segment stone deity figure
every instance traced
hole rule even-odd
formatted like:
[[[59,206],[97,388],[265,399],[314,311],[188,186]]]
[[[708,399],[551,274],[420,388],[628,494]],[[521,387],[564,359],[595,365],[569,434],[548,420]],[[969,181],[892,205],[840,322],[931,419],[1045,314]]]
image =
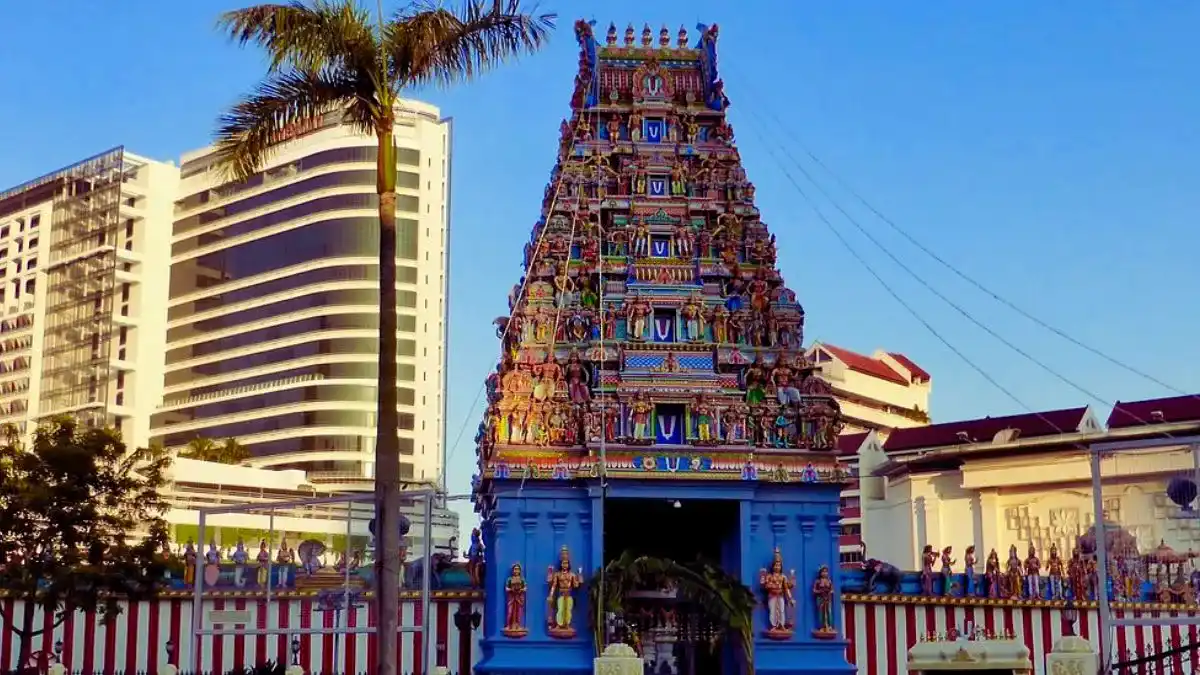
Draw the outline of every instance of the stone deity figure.
[[[933,546],[926,544],[922,553],[922,566],[920,575],[922,594],[926,596],[933,596],[933,589],[934,567],[938,559],[938,555]]]
[[[522,566],[518,563],[514,563],[510,570],[510,575],[505,582],[506,605],[505,622],[502,634],[510,638],[517,638],[524,637],[528,632],[524,625],[527,588],[527,583],[522,574]]]
[[[579,404],[586,404],[590,399],[589,385],[590,381],[590,375],[586,366],[581,362],[578,352],[572,351],[568,358],[565,370],[569,398],[572,403]]]
[[[221,555],[216,545],[215,541],[210,541],[207,552],[205,554],[204,581],[207,586],[214,586],[219,579],[219,564],[221,559]]]
[[[704,307],[697,295],[693,295],[681,308],[681,315],[684,321],[684,325],[686,332],[686,339],[695,342],[704,340],[705,336],[705,314]]]
[[[276,587],[283,588],[287,586],[288,578],[288,570],[294,561],[294,557],[291,551],[288,547],[286,537],[280,539],[282,540],[275,559],[276,569]]]
[[[193,542],[190,538],[185,545],[183,556],[184,562],[184,583],[189,586],[195,584],[195,579],[198,555]]]
[[[767,381],[767,377],[761,355],[759,352],[745,372],[744,379],[744,385],[746,389],[746,403],[752,406],[762,403],[765,399],[765,392]]]
[[[712,326],[714,342],[721,344],[726,344],[729,340],[728,321],[729,323],[729,311],[723,306],[718,306],[710,313],[710,321]]]
[[[997,551],[993,548],[989,553],[985,566],[985,576],[988,588],[987,593],[989,598],[993,599],[997,599],[1001,597],[1000,589],[1001,583],[1001,567]]]
[[[483,584],[483,579],[485,560],[485,549],[480,528],[473,528],[470,537],[470,544],[466,553],[468,577],[472,588],[481,588]]]
[[[560,558],[557,571],[552,565],[548,570],[547,579],[549,590],[547,601],[549,606],[548,617],[548,632],[551,637],[562,639],[574,638],[576,632],[572,625],[574,600],[573,595],[574,591],[582,586],[582,569],[578,573],[572,571],[568,547],[563,546],[560,552]]]
[[[643,392],[633,402],[631,406],[631,419],[634,439],[647,439],[651,438],[652,428],[651,430],[650,419],[653,406],[649,401]]]
[[[257,585],[261,588],[266,588],[269,582],[269,572],[270,556],[267,541],[263,538],[260,542],[260,549],[256,557],[257,566],[256,575]]]
[[[802,400],[800,391],[795,382],[793,368],[787,363],[784,355],[780,353],[771,374],[771,381],[775,385],[777,399],[781,406],[792,404],[799,405]]]
[[[648,256],[650,251],[651,236],[649,226],[642,219],[637,219],[634,224],[633,233],[633,251],[634,257],[643,258]]]
[[[1006,568],[1006,595],[1010,598],[1017,599],[1021,597],[1023,588],[1022,571],[1022,562],[1019,556],[1016,545],[1010,545],[1010,550]]]
[[[559,309],[566,308],[570,303],[576,287],[574,280],[568,275],[568,268],[565,263],[561,263],[557,273],[554,277],[553,281],[556,294],[556,302]]]
[[[1059,554],[1056,544],[1051,544],[1048,555],[1047,566],[1048,564],[1048,585],[1051,600],[1063,600],[1063,581],[1064,569],[1063,562]]]
[[[1035,546],[1031,543],[1028,550],[1028,554],[1024,564],[1026,579],[1026,589],[1029,597],[1035,599],[1042,599],[1041,573],[1041,562],[1036,552]]]
[[[973,596],[977,593],[975,579],[975,566],[977,562],[975,551],[975,545],[967,546],[964,556],[964,567],[965,587],[963,592],[964,596]]]
[[[1072,556],[1067,566],[1068,580],[1073,599],[1078,602],[1088,600],[1086,572],[1085,565],[1078,549],[1073,551]]]
[[[812,594],[816,605],[817,615],[817,627],[813,631],[813,636],[819,639],[832,639],[838,637],[834,622],[834,605],[833,601],[834,591],[833,583],[828,566],[823,565],[819,568],[817,577],[812,586]]]
[[[1097,599],[1100,593],[1099,584],[1099,577],[1097,569],[1097,564],[1095,558],[1089,558],[1085,563],[1085,577],[1088,589],[1092,599]]]
[[[713,440],[713,417],[712,410],[706,399],[703,395],[698,395],[692,407],[692,413],[695,417],[696,429],[696,440],[703,442],[707,442]]]
[[[759,582],[767,596],[768,622],[767,637],[773,639],[785,639],[793,635],[793,624],[789,617],[788,607],[794,604],[793,590],[795,586],[795,576],[794,571],[790,576],[784,574],[782,555],[780,549],[775,548],[770,570],[762,569],[759,575]]]
[[[941,567],[940,574],[942,578],[942,593],[945,597],[951,595],[953,580],[952,566],[956,562],[952,557],[952,546],[947,546],[942,550],[940,558],[941,560]]]
[[[635,296],[626,306],[627,338],[636,341],[645,341],[649,317],[652,313],[652,308],[650,304],[639,296]]]
[[[249,557],[245,548],[244,539],[238,538],[235,550],[231,556],[231,560],[235,564],[234,573],[234,583],[236,587],[243,588],[246,582],[245,577],[245,566]]]

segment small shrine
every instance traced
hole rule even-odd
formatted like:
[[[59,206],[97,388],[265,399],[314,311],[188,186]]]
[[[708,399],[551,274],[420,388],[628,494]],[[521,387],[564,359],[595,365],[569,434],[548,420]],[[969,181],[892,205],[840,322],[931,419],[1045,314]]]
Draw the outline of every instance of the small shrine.
[[[953,639],[922,640],[908,651],[907,668],[909,675],[962,673],[1000,675],[1030,675],[1033,671],[1030,650],[1020,641],[1014,638],[970,639],[958,635]]]
[[[757,674],[851,673],[841,632],[838,574],[839,496],[847,475],[833,450],[843,422],[830,387],[803,356],[804,310],[776,267],[776,241],[755,204],[755,190],[742,166],[717,65],[718,27],[701,25],[693,42],[686,31],[610,27],[602,37],[588,21],[574,25],[580,53],[569,118],[561,123],[558,155],[524,254],[524,276],[513,286],[508,314],[495,321],[502,357],[486,384],[488,408],[476,438],[479,465],[473,491],[483,526],[471,560],[488,599],[479,673],[590,674],[594,658],[613,643],[625,643],[655,673],[698,675],[742,672],[751,661]]]

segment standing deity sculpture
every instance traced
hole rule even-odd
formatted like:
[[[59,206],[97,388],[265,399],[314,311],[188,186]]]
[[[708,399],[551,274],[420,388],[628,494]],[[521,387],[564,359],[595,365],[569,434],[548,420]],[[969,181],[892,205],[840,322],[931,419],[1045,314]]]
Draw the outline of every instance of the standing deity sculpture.
[[[649,302],[645,300],[639,295],[635,295],[631,302],[627,302],[625,309],[626,313],[627,339],[635,341],[645,341],[650,317],[653,313],[653,309]]]
[[[713,440],[714,435],[713,422],[713,412],[705,396],[702,394],[697,396],[692,406],[691,412],[695,419],[696,431],[695,440],[701,443],[707,443]]]
[[[985,576],[987,584],[987,593],[989,598],[993,599],[997,599],[1001,597],[1001,567],[997,551],[993,548],[988,555],[985,566]]]
[[[243,539],[239,537],[237,541],[235,551],[231,554],[231,559],[235,566],[234,571],[234,583],[237,588],[243,588],[246,582],[245,577],[245,566],[249,558]]]
[[[942,596],[951,596],[953,588],[953,577],[952,566],[956,562],[952,557],[952,546],[947,546],[942,550],[940,558],[941,564],[940,575],[942,579]]]
[[[977,593],[975,580],[977,559],[975,553],[975,546],[970,544],[965,551],[964,558],[964,569],[965,587],[963,593],[964,596],[973,596]]]
[[[587,366],[581,362],[578,352],[572,351],[569,356],[565,371],[568,393],[571,402],[577,404],[586,404],[590,399],[590,376]]]
[[[923,549],[921,559],[922,565],[920,575],[921,587],[922,595],[929,596],[933,596],[934,571],[934,567],[938,559],[938,555],[935,550],[933,545],[926,544]]]
[[[204,583],[210,587],[215,585],[219,579],[221,555],[217,548],[215,541],[210,540],[207,551],[205,554]]]
[[[529,633],[524,624],[527,589],[527,583],[523,576],[520,563],[514,563],[510,569],[510,575],[505,582],[506,607],[505,618],[505,624],[501,632],[505,636],[509,638],[521,638]]]
[[[820,639],[833,639],[837,637],[837,632],[834,621],[834,586],[828,566],[823,565],[819,568],[817,577],[813,583],[811,591],[816,606],[817,626],[813,631],[813,637]]]
[[[705,309],[702,301],[698,293],[693,293],[681,308],[680,313],[683,319],[686,340],[694,342],[703,342],[706,336]]]
[[[1048,581],[1050,600],[1062,600],[1064,596],[1063,587],[1064,566],[1056,544],[1051,544],[1048,555],[1047,565],[1048,567]]]
[[[1028,553],[1024,564],[1024,568],[1026,579],[1026,587],[1027,597],[1035,599],[1042,599],[1043,595],[1041,581],[1041,562],[1036,552],[1035,546],[1031,543],[1028,549]]]
[[[257,568],[256,573],[256,579],[258,587],[266,589],[269,584],[269,578],[270,556],[268,544],[266,539],[260,539],[260,548],[256,557]]]
[[[1018,599],[1021,597],[1023,588],[1022,569],[1022,562],[1019,556],[1016,545],[1010,545],[1010,550],[1007,564],[1005,580],[1006,586],[1006,591],[1005,596],[1014,599]]]
[[[651,244],[651,236],[649,226],[643,219],[637,218],[633,225],[633,255],[637,258],[643,258],[649,256]]]
[[[185,545],[183,556],[184,562],[184,583],[189,586],[195,583],[198,555],[193,541],[190,538]]]
[[[547,598],[548,610],[548,634],[552,637],[560,639],[574,638],[576,631],[572,625],[574,602],[573,593],[582,586],[582,569],[577,572],[572,571],[568,546],[564,545],[560,551],[559,563],[557,569],[553,565],[548,569],[547,582],[549,589]]]
[[[785,575],[782,555],[778,547],[775,550],[769,571],[765,569],[760,570],[759,583],[767,595],[768,625],[766,636],[771,639],[782,640],[790,638],[794,632],[794,624],[789,615],[789,607],[794,604],[793,590],[795,586],[795,574]]]
[[[637,440],[650,440],[653,436],[653,430],[650,423],[653,405],[649,400],[645,392],[640,392],[630,406],[630,415],[632,431],[632,437]]]

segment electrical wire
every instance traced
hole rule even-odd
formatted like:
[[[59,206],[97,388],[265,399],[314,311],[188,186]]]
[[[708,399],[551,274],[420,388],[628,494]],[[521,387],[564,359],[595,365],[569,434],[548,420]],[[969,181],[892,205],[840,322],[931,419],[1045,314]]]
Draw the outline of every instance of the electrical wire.
[[[545,237],[549,230],[549,220],[554,211],[562,190],[563,182],[566,176],[565,161],[574,156],[581,125],[587,122],[587,112],[576,117],[571,127],[571,138],[566,155],[555,164],[559,170],[551,200],[546,209],[546,217],[532,249],[534,253],[540,250]],[[495,367],[489,367],[464,418],[454,442],[449,449],[442,471],[446,472],[457,451],[475,413],[476,408],[486,388],[486,379]],[[510,312],[509,319],[500,335],[500,341],[502,348],[512,326],[512,311],[521,304],[531,279],[530,267],[527,262],[525,276],[521,282]],[[598,86],[599,70],[596,67],[590,87]],[[595,115],[599,117],[598,108]]]
[[[845,190],[858,202],[908,242],[956,276],[1024,318],[1070,343],[1130,373],[1177,394],[1200,400],[1200,395],[1183,390],[1168,383],[1099,349],[1088,344],[1033,314],[966,273],[931,249],[882,212],[837,174],[802,141],[792,126],[783,123],[773,110],[765,109],[767,114],[789,139],[793,141],[809,159],[831,177],[838,186]],[[809,180],[832,203],[837,204],[821,186],[810,175]],[[792,158],[798,169],[801,164]],[[751,94],[756,95],[751,86]]]

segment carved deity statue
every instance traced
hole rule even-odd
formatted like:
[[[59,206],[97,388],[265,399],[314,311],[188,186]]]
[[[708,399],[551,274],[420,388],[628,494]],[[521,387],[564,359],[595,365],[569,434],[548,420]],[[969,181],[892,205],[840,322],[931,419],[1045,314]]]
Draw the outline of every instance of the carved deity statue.
[[[818,571],[817,577],[813,583],[811,591],[816,606],[817,626],[813,631],[813,636],[819,639],[832,639],[838,637],[834,622],[834,587],[828,566],[822,565]]]
[[[938,559],[938,555],[932,545],[926,544],[923,549],[921,560],[922,565],[920,575],[922,594],[928,596],[933,596],[934,567]]]
[[[681,308],[681,315],[683,319],[686,333],[685,338],[689,341],[704,341],[706,332],[704,304],[698,294],[692,294],[687,301]]]
[[[195,579],[198,556],[193,540],[189,539],[185,546],[183,555],[184,563],[184,583],[190,586],[195,583]]]
[[[713,413],[706,397],[702,394],[697,396],[692,406],[691,412],[695,419],[696,431],[696,440],[702,442],[707,442],[713,440],[714,434]]]
[[[1067,566],[1068,579],[1072,597],[1076,601],[1084,601],[1089,599],[1088,592],[1086,570],[1085,564],[1078,549],[1075,549]]]
[[[239,537],[237,541],[235,550],[231,556],[231,560],[235,564],[234,573],[234,583],[236,587],[243,588],[246,582],[245,577],[245,566],[249,557],[245,547],[244,540]]]
[[[977,561],[975,553],[975,545],[967,546],[964,556],[964,571],[965,581],[964,596],[972,596],[976,594],[976,590],[975,577],[976,573],[975,568]]]
[[[572,625],[574,601],[573,592],[582,586],[582,569],[577,572],[572,571],[568,546],[563,546],[560,552],[558,569],[552,566],[548,569],[547,582],[549,588],[547,597],[548,609],[548,632],[551,637],[562,639],[574,638],[576,631]]]
[[[1001,597],[1000,587],[1001,585],[1001,567],[997,551],[993,548],[989,553],[986,561],[985,570],[985,576],[988,588],[987,592],[989,598],[996,599]]]
[[[260,548],[256,557],[257,566],[256,575],[256,580],[259,587],[264,588],[268,587],[269,579],[270,553],[266,539],[260,539]]]
[[[1026,579],[1026,590],[1029,597],[1035,599],[1042,599],[1041,572],[1041,561],[1037,555],[1035,546],[1031,543],[1028,549],[1028,553],[1024,564],[1024,568]]]
[[[1056,544],[1051,544],[1048,555],[1048,582],[1050,597],[1051,600],[1062,600],[1064,595],[1063,590],[1063,586],[1064,566],[1059,554]]]
[[[510,575],[505,582],[506,605],[505,624],[502,630],[503,635],[510,638],[519,638],[527,635],[528,631],[524,624],[527,589],[527,583],[523,576],[520,563],[514,563],[510,570]]]
[[[648,439],[652,438],[653,431],[650,423],[651,413],[653,410],[653,405],[649,400],[646,394],[643,392],[637,395],[630,407],[630,415],[633,434],[633,438],[638,439]]]
[[[1006,584],[1007,597],[1017,599],[1021,597],[1023,584],[1022,581],[1022,562],[1019,556],[1016,545],[1010,545],[1010,550],[1007,564],[1005,580]]]
[[[760,569],[759,582],[767,597],[768,621],[767,637],[773,639],[785,639],[793,635],[793,623],[789,616],[789,606],[794,605],[793,590],[795,586],[795,572],[785,576],[781,551],[776,547],[770,569]]]
[[[951,595],[953,583],[953,576],[952,567],[956,562],[952,557],[952,546],[947,546],[942,550],[940,558],[941,562],[940,576],[942,577],[942,593],[945,597]]]

